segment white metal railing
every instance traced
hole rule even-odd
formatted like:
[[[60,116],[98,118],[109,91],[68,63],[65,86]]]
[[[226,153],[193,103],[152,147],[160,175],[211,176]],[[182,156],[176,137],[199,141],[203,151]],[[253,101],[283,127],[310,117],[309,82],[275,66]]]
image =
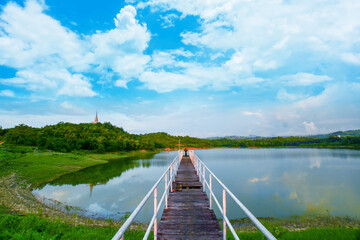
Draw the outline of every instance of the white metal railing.
[[[127,229],[131,224],[134,220],[137,215],[143,207],[153,193],[154,199],[154,214],[151,220],[143,239],[147,239],[151,230],[154,226],[154,239],[157,240],[157,220],[159,211],[165,199],[165,209],[168,205],[168,199],[169,187],[171,192],[173,191],[173,187],[172,183],[174,179],[183,156],[183,152],[179,150],[177,155],[162,175],[143,199],[129,217],[114,236],[111,240],[120,240],[118,239],[124,240],[124,235]],[[165,179],[165,187],[164,192],[158,204],[157,199],[157,190],[158,186],[163,179]]]
[[[213,173],[195,154],[193,150],[190,150],[189,153],[190,158],[196,170],[199,177],[199,181],[203,183],[203,191],[205,192],[207,186],[209,193],[210,209],[212,209],[212,199],[214,199],[223,218],[223,239],[226,239],[226,232],[227,224],[229,228],[235,239],[239,239],[232,225],[226,215],[226,193],[228,193],[235,202],[245,213],[262,233],[264,234],[267,239],[272,240],[277,240],[259,221],[236,197]],[[213,192],[212,187],[212,177],[219,183],[223,190],[223,195],[222,193],[223,202],[222,200],[223,205],[222,207]],[[208,171],[208,175],[209,183],[206,179],[206,170]]]

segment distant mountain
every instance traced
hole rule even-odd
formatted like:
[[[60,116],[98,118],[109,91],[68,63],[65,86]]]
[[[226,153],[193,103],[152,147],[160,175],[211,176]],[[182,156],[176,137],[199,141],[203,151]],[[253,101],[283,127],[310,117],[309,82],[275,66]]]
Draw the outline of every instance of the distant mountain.
[[[325,134],[309,135],[304,137],[318,138],[321,139],[328,138],[332,136],[339,136],[343,137],[352,136],[356,136],[356,137],[360,136],[360,129],[358,130],[338,131],[336,132]],[[256,139],[267,138],[267,139],[272,137],[265,137],[253,135],[249,135],[249,136],[233,136],[215,137],[211,137],[206,139],[213,140],[222,139],[237,140]],[[283,137],[287,137],[289,136],[285,136]]]
[[[317,138],[328,138],[332,136],[339,136],[343,137],[352,136],[356,137],[360,136],[360,129],[359,130],[355,130],[341,131],[334,132],[332,133],[324,134],[312,135],[308,137]]]

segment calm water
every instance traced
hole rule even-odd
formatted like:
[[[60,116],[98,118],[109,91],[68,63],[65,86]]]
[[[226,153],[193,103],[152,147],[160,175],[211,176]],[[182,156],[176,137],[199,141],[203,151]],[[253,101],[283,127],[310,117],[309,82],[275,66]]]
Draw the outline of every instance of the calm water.
[[[347,216],[360,218],[360,151],[329,149],[212,149],[194,151],[205,163],[242,202],[257,217],[283,217],[307,214],[329,214],[333,216]],[[48,198],[55,199],[73,206],[77,206],[100,217],[120,218],[125,212],[131,212],[138,204],[172,160],[177,152],[162,152],[149,159],[129,159],[125,161],[118,161],[108,164],[94,167],[72,174],[68,174],[57,180],[34,192]],[[245,216],[236,206],[228,199],[228,213],[230,218],[238,218]],[[138,219],[146,221],[151,218],[153,205],[151,200],[145,207]],[[216,195],[221,201],[221,192],[217,185],[213,183]],[[163,191],[163,187],[159,192]]]

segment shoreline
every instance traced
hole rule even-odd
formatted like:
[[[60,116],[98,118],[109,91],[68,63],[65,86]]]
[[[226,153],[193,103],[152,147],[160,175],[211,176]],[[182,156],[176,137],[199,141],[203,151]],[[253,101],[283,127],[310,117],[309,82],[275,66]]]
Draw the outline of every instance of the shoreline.
[[[15,174],[9,176],[0,178],[0,205],[9,210],[10,214],[14,214],[22,216],[31,214],[50,221],[59,221],[62,223],[73,226],[83,225],[89,227],[112,227],[119,228],[123,224],[124,220],[116,221],[112,219],[97,219],[89,217],[85,217],[78,214],[75,207],[65,205],[59,206],[61,203],[56,201],[50,206],[37,198],[31,191],[30,185],[25,182],[18,179]],[[258,218],[265,226],[271,228],[276,227],[280,227],[288,231],[301,231],[314,228],[343,228],[341,227],[356,229],[360,228],[360,219],[345,217],[318,215],[293,216],[281,218],[263,217]],[[242,218],[230,220],[235,230],[243,232],[254,232],[259,231],[249,218]],[[147,223],[141,222],[133,222],[131,229],[135,229],[145,231],[147,227]],[[67,211],[59,209],[64,206]]]
[[[339,149],[360,150],[360,147],[346,146],[271,146],[267,147],[213,147],[193,148],[188,148],[188,150],[198,150],[217,149],[298,149],[296,148],[303,149]],[[160,151],[177,151],[180,149],[170,148],[165,148]]]

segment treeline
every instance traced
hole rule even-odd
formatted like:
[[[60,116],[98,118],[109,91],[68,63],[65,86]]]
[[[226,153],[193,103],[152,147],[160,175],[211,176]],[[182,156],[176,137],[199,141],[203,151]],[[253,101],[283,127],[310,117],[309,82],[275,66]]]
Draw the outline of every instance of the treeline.
[[[342,147],[342,146],[360,149],[360,137],[330,137],[323,139],[307,137],[282,137],[247,139],[230,139],[226,138],[208,139],[195,138],[187,136],[172,136],[166,133],[154,133],[137,135],[128,133],[121,128],[115,126],[108,122],[93,124],[89,123],[75,124],[61,122],[55,125],[46,126],[41,128],[35,128],[22,124],[10,129],[0,129],[0,142],[4,141],[8,144],[35,146],[41,149],[46,149],[63,152],[69,152],[75,150],[90,150],[100,152],[129,151],[134,150],[149,150],[169,148],[177,150],[180,138],[182,149],[186,141],[188,148],[234,147],[240,147],[244,148],[253,147]]]
[[[220,139],[212,140],[217,143],[215,145],[223,147],[241,147],[245,148],[252,147],[305,147],[345,147],[360,148],[360,137],[335,137],[333,136],[323,139],[314,138],[308,137],[292,136],[290,137],[278,137],[266,138],[248,139],[236,140],[224,138]]]
[[[212,142],[208,140],[196,138],[171,136],[165,133],[157,133],[141,135],[129,134],[121,128],[115,126],[108,122],[93,124],[89,123],[75,124],[61,122],[55,125],[51,125],[40,128],[35,128],[22,124],[10,129],[0,130],[0,135],[5,143],[31,146],[35,146],[39,148],[63,152],[69,152],[73,150],[94,150],[98,152],[128,151],[141,149],[152,150],[162,148],[178,148],[179,137],[183,145],[186,142],[188,146],[197,147],[207,147],[212,146]]]

